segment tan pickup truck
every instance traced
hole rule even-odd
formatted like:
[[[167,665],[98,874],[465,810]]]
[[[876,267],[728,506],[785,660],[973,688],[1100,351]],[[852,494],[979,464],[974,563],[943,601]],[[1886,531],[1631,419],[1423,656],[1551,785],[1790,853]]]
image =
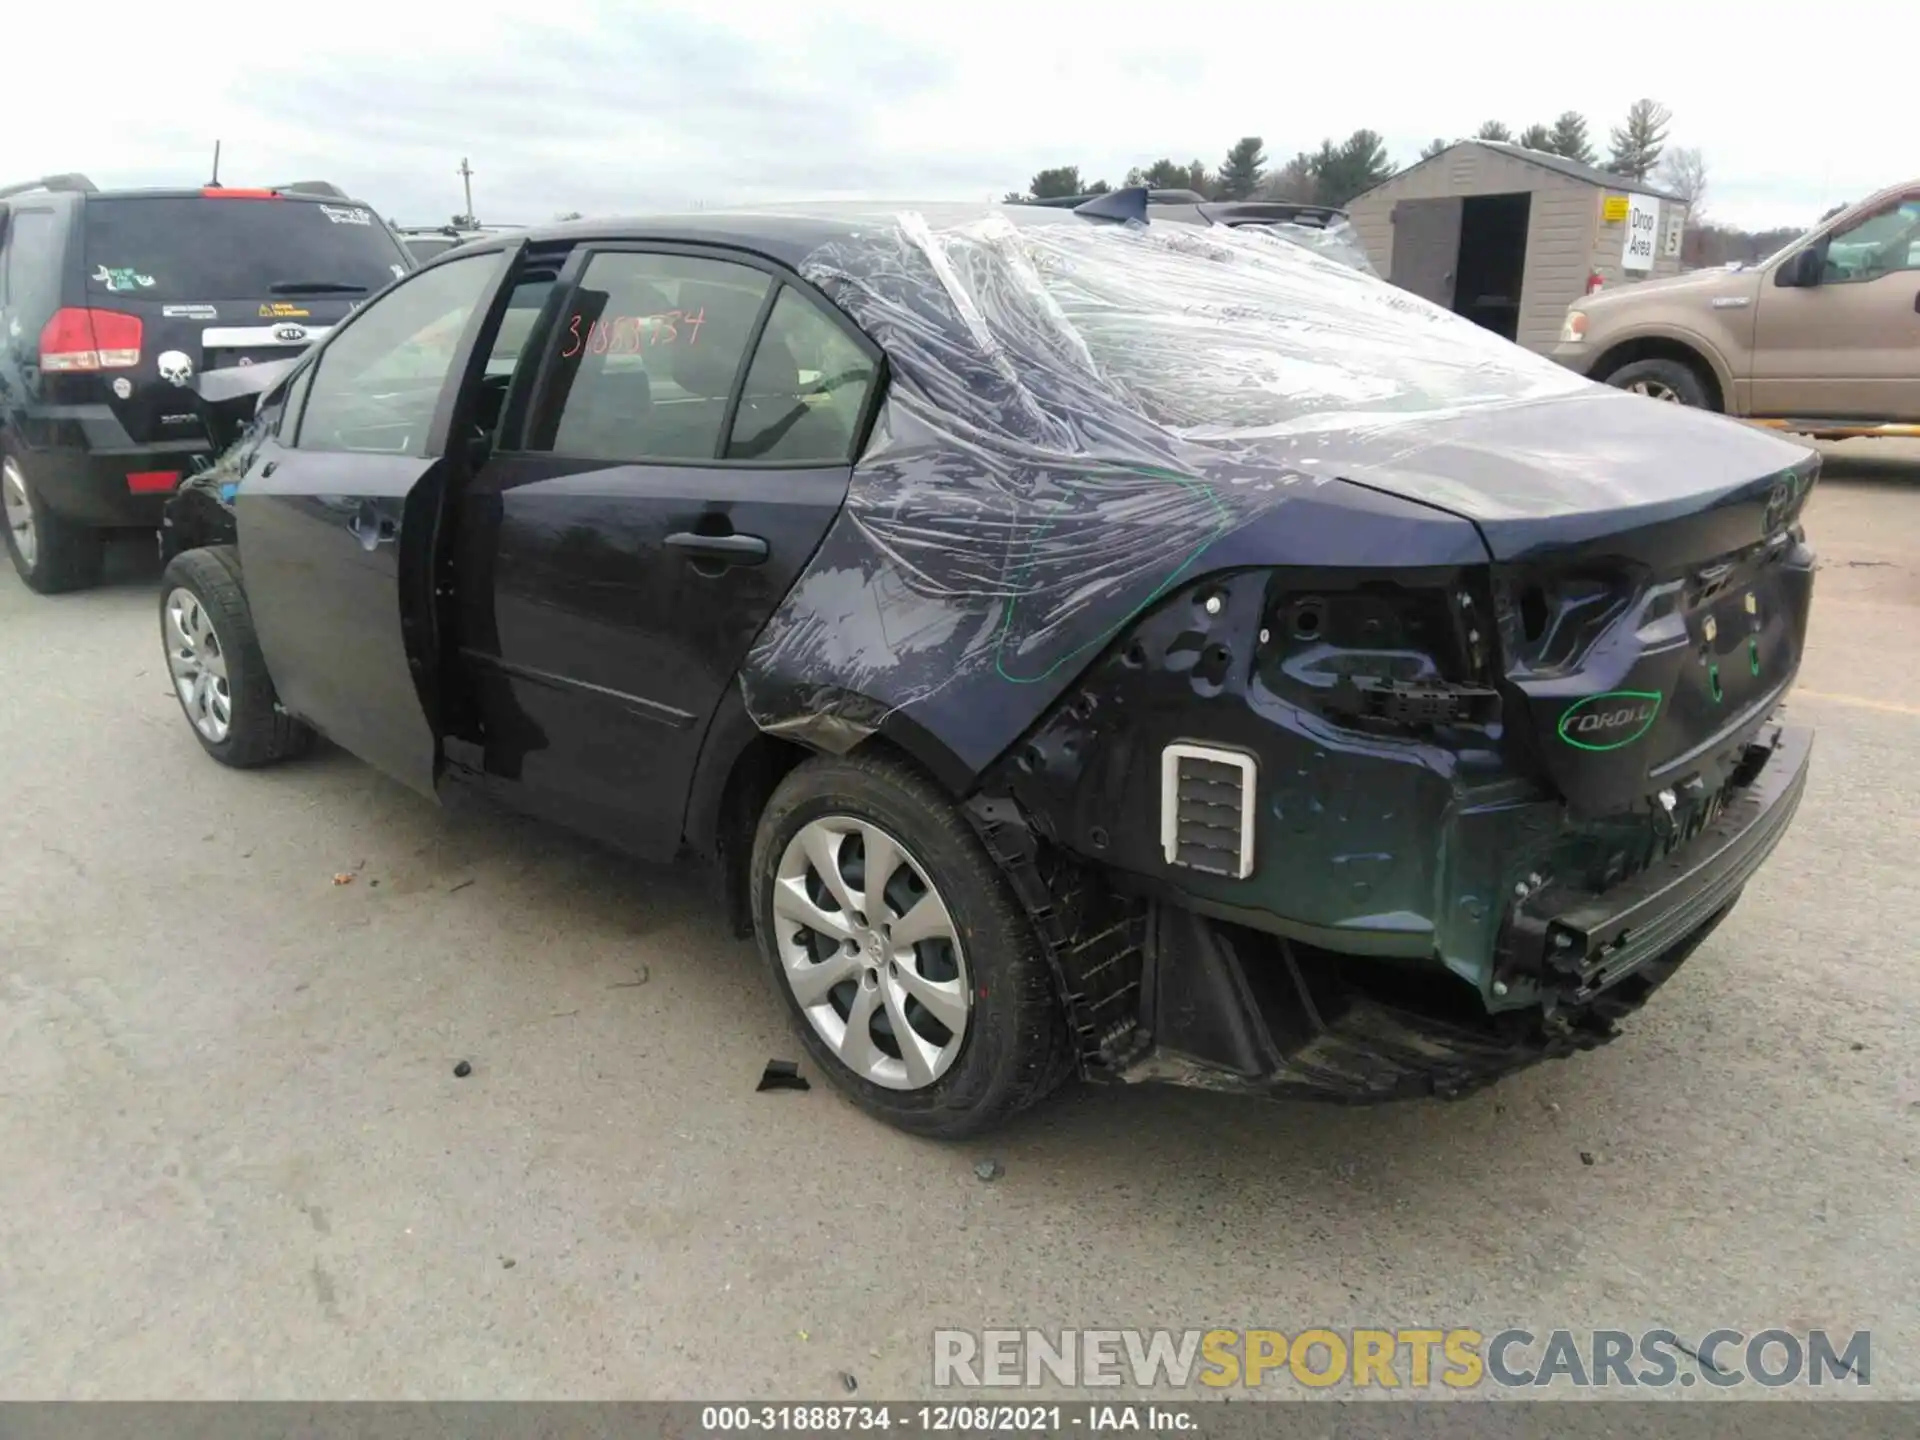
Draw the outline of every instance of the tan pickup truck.
[[[1883,191],[1838,215],[1758,264],[1713,269],[1596,292],[1571,305],[1553,358],[1591,378],[1662,400],[1704,408],[1798,432],[1823,435],[1920,434],[1920,180]]]

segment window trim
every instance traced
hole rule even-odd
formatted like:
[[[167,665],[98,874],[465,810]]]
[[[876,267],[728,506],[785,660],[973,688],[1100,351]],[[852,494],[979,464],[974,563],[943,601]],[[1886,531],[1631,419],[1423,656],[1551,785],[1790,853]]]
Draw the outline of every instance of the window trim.
[[[444,264],[489,259],[499,262],[492,276],[483,284],[459,335],[429,418],[421,455],[412,458],[431,460],[445,456],[454,408],[465,386],[469,360],[479,326],[488,319],[504,279],[515,272],[525,240],[424,265],[395,280],[333,327],[309,352],[312,376],[303,395],[295,434],[283,443],[285,448],[304,454],[357,454],[365,452],[306,448],[301,445],[306,409],[310,408],[311,392],[337,339],[380,304],[388,303],[400,290]]]
[[[687,469],[793,471],[850,468],[866,445],[891,378],[884,350],[826,295],[787,266],[756,251],[729,245],[638,238],[629,240],[584,241],[577,244],[560,271],[548,301],[561,298],[554,315],[567,313],[581,286],[587,267],[595,256],[606,254],[661,254],[728,263],[763,272],[771,279],[735,373],[713,457],[607,459],[568,455],[560,450],[526,450],[528,420],[539,413],[553,380],[556,331],[547,336],[523,406],[503,419],[501,453],[574,463]],[[779,294],[790,287],[811,303],[874,363],[874,378],[855,424],[848,456],[832,462],[729,458],[726,454],[748,374]]]

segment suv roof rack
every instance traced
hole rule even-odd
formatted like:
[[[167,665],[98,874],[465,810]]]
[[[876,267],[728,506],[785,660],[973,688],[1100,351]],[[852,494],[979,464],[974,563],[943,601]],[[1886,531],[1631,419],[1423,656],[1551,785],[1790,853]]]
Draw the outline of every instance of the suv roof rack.
[[[0,197],[40,190],[92,193],[99,188],[85,175],[77,173],[66,173],[43,177],[39,179],[0,187]]]
[[[343,200],[350,198],[344,190],[330,182],[312,180],[270,186],[275,192],[315,194]]]

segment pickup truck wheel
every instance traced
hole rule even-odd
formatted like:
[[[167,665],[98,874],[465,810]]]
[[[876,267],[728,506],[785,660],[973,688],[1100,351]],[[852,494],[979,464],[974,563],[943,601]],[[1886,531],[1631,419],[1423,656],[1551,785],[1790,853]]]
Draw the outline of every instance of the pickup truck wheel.
[[[986,1130],[1043,1097],[1072,1069],[1063,1062],[1069,1038],[1043,949],[999,872],[947,797],[903,762],[857,756],[807,760],[781,781],[760,818],[751,855],[753,908],[758,945],[804,1045],[832,1082],[872,1115],[907,1131],[937,1138],[959,1138]]]
[[[20,459],[11,453],[0,454],[0,510],[4,511],[5,545],[16,572],[29,588],[44,595],[90,588],[99,583],[103,571],[104,545],[100,531],[76,524],[50,511],[31,485]]]
[[[234,768],[255,768],[302,753],[311,747],[314,732],[279,709],[241,585],[237,556],[230,545],[189,550],[171,560],[162,575],[160,618],[172,686],[196,738],[211,757]]]
[[[1668,359],[1646,359],[1632,362],[1613,370],[1606,378],[1607,384],[1654,399],[1708,410],[1715,409],[1700,373],[1685,362]]]

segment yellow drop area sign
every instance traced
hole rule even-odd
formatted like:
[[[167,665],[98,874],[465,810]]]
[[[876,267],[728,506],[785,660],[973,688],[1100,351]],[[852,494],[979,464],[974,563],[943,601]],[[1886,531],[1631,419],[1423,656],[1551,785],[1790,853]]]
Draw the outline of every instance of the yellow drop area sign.
[[[1626,220],[1629,216],[1631,203],[1629,197],[1624,195],[1606,195],[1603,204],[1603,220],[1608,223],[1613,223]]]

